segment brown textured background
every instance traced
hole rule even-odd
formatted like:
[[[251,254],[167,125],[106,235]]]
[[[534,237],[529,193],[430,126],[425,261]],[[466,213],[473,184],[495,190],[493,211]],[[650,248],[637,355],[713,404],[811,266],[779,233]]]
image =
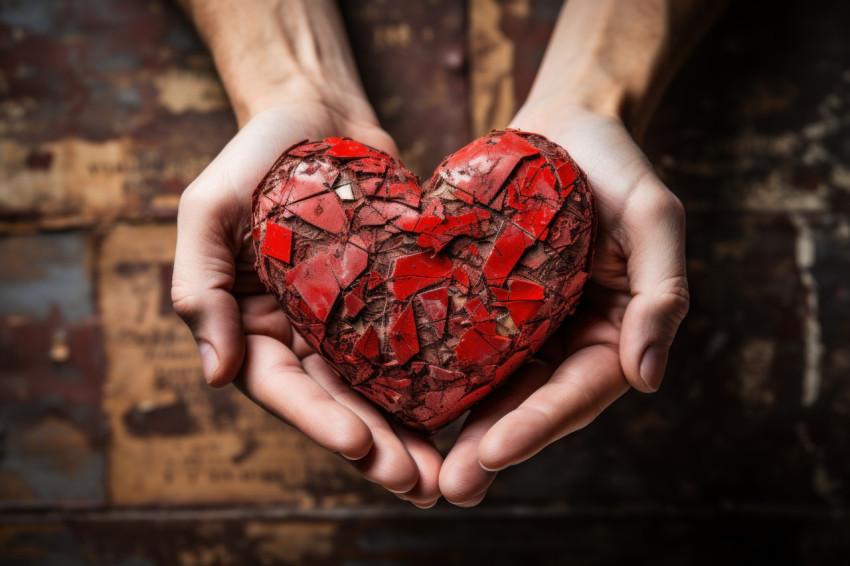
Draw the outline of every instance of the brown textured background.
[[[483,505],[470,511],[445,504],[420,512],[361,479],[344,464],[230,391],[202,386],[194,343],[170,309],[169,292],[176,206],[181,191],[236,131],[209,57],[181,13],[167,0],[0,0],[0,564],[218,565],[223,564],[718,564],[850,564],[850,32],[850,4],[759,0],[733,3],[673,82],[650,128],[645,147],[652,161],[688,209],[688,247],[693,306],[673,350],[666,385],[653,397],[631,392],[590,426],[500,476]],[[341,3],[365,83],[383,123],[400,144],[406,164],[426,177],[444,155],[508,120],[528,89],[561,2],[554,0],[430,0],[419,2],[351,0]]]

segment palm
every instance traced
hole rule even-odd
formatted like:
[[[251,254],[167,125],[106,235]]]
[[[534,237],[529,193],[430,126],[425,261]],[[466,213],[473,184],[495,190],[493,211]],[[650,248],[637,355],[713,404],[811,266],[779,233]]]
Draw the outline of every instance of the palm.
[[[303,104],[267,110],[249,122],[183,195],[178,220],[178,243],[173,290],[175,308],[194,329],[199,342],[214,343],[219,366],[204,373],[213,385],[235,384],[257,403],[281,419],[292,424],[322,446],[349,458],[363,475],[419,505],[429,505],[438,497],[436,479],[441,458],[431,444],[420,435],[394,428],[375,408],[343,382],[294,330],[274,298],[266,294],[253,267],[255,257],[250,238],[251,194],[271,165],[286,148],[299,141],[337,135],[349,136],[396,154],[395,145],[385,132],[373,124],[339,120],[334,112],[318,106]],[[201,284],[205,287],[203,311],[215,314],[204,320],[197,320]],[[201,282],[192,279],[202,262],[206,278]]]
[[[577,108],[562,108],[560,117],[545,109],[529,108],[520,113],[511,126],[543,134],[564,146],[586,173],[597,198],[599,225],[592,276],[577,311],[544,345],[536,359],[519,371],[503,389],[478,406],[470,415],[441,471],[440,487],[447,499],[461,505],[474,505],[483,498],[497,470],[529,458],[550,443],[590,423],[597,415],[632,386],[648,392],[656,388],[646,381],[641,359],[651,343],[669,344],[688,306],[682,247],[682,216],[680,204],[655,176],[648,161],[619,121]]]

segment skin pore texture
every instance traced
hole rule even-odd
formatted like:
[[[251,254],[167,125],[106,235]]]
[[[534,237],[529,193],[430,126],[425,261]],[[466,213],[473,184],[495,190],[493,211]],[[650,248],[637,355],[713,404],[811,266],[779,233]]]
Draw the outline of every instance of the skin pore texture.
[[[175,309],[192,331],[198,343],[205,379],[213,386],[235,385],[254,401],[325,448],[343,455],[363,476],[419,507],[430,507],[441,497],[458,506],[478,505],[500,469],[520,463],[558,439],[585,426],[630,388],[649,393],[660,387],[670,346],[689,305],[684,253],[684,209],[656,174],[638,144],[667,83],[719,11],[721,3],[704,0],[568,0],[562,10],[531,92],[511,123],[502,125],[542,134],[566,148],[588,177],[597,197],[599,222],[594,269],[579,310],[506,385],[472,409],[449,451],[441,455],[431,438],[395,424],[341,380],[292,328],[274,298],[266,294],[253,268],[254,256],[248,231],[252,191],[283,150],[301,140],[346,135],[398,157],[398,150],[390,135],[381,128],[362,87],[336,3],[325,0],[179,0],[210,50],[241,130],[182,195],[178,215],[178,236],[172,293]]]

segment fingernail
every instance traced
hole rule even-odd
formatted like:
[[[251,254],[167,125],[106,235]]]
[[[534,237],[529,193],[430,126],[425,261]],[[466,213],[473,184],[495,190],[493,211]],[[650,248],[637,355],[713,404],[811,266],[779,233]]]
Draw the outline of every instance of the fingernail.
[[[487,492],[485,492],[479,495],[464,501],[455,503],[453,504],[458,507],[467,508],[476,506],[482,502],[485,497]]]
[[[495,473],[500,471],[506,468],[511,464],[507,465],[506,465],[500,468],[493,468],[493,469],[486,467],[483,463],[479,462],[479,466],[485,471],[489,473]]]
[[[219,360],[213,347],[207,341],[198,341],[198,347],[201,359],[202,367],[205,378],[208,383],[212,382],[212,380],[219,367]]]
[[[639,368],[640,376],[649,389],[653,391],[657,391],[662,383],[667,362],[668,354],[667,349],[657,345],[651,345],[644,353]]]

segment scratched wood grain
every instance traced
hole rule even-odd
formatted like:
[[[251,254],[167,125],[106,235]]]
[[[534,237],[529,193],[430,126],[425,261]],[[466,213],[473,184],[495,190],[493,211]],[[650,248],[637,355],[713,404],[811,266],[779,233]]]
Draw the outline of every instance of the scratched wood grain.
[[[456,514],[443,502],[432,512],[415,511],[360,478],[285,426],[273,423],[230,391],[210,391],[201,384],[187,335],[168,308],[169,256],[178,194],[236,131],[208,54],[171,2],[0,0],[0,506],[0,563],[224,564],[453,563],[701,563],[843,564],[847,556],[850,448],[850,46],[845,39],[850,5],[817,0],[806,2],[734,2],[673,82],[650,128],[644,148],[660,174],[688,208],[688,265],[694,304],[674,347],[665,386],[653,397],[630,392],[591,426],[500,475],[479,511]],[[406,163],[426,176],[443,155],[490,128],[504,126],[527,92],[560,3],[553,0],[481,0],[411,3],[355,0],[342,4],[364,82],[385,127],[398,139]],[[150,506],[182,510],[184,519],[144,511]],[[159,330],[160,345],[149,360],[150,342]]]

